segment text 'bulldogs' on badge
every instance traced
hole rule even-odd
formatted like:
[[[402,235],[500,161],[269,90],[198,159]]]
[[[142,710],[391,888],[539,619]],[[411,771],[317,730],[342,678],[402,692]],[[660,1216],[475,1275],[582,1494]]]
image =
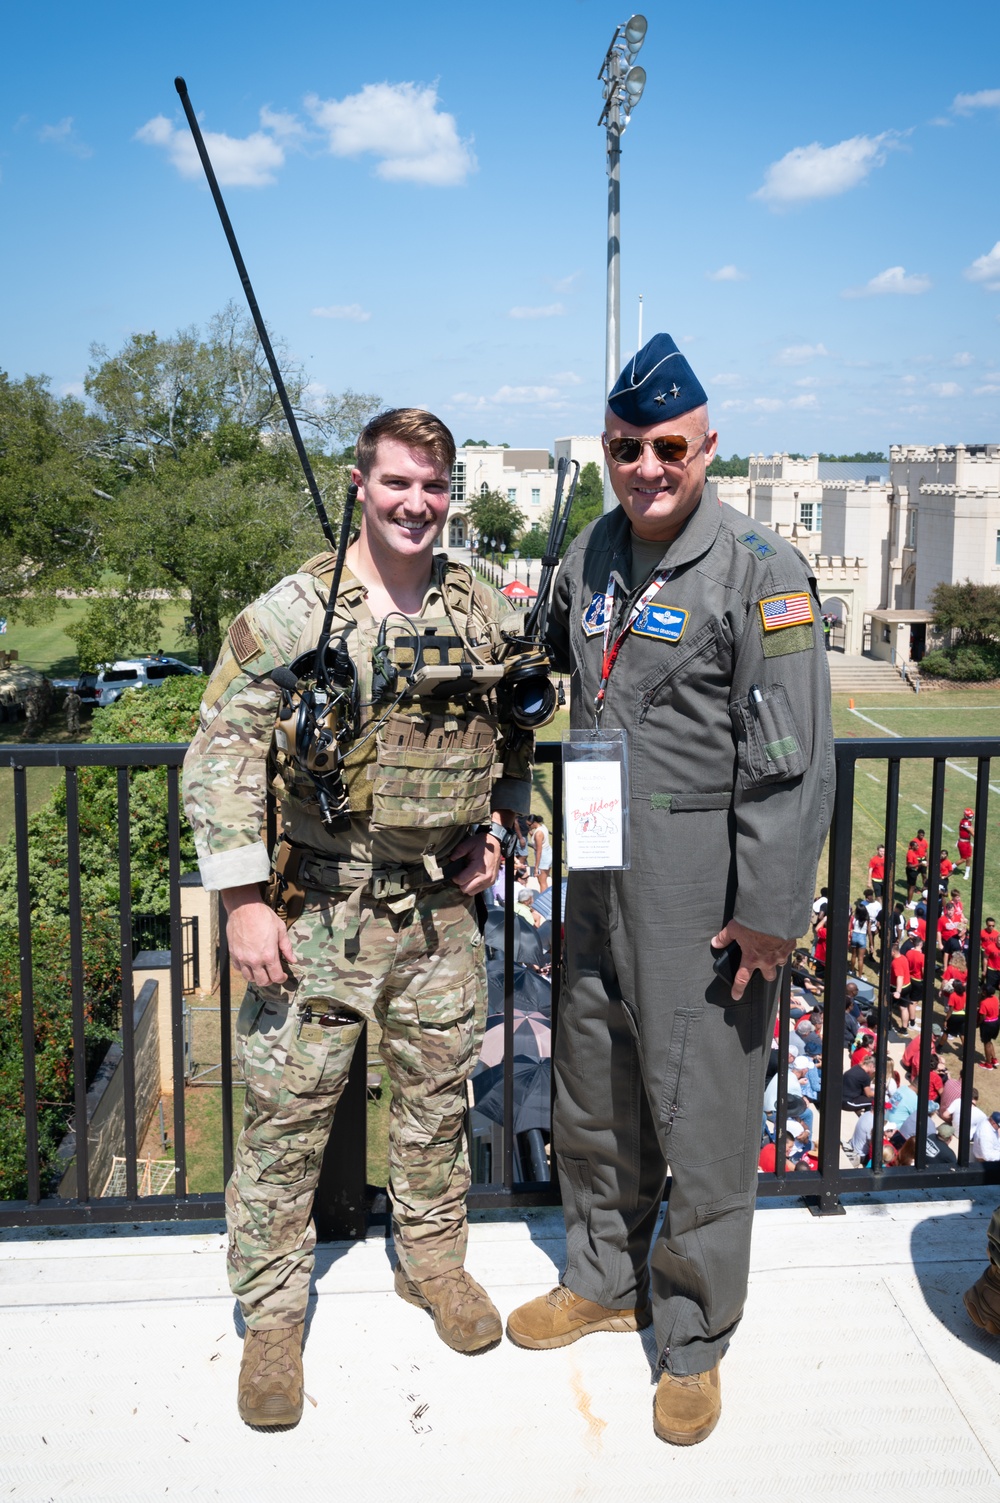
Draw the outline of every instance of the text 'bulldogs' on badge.
[[[590,603],[583,612],[582,619],[582,624],[585,635],[589,637],[603,632],[605,621],[605,595],[603,591],[599,591],[594,594]]]
[[[649,604],[639,614],[632,629],[636,634],[672,642],[678,642],[683,635],[688,621],[689,614],[686,610],[665,606]]]
[[[814,619],[810,596],[805,592],[795,592],[766,598],[759,602],[763,628],[767,632],[795,625],[811,623]]]

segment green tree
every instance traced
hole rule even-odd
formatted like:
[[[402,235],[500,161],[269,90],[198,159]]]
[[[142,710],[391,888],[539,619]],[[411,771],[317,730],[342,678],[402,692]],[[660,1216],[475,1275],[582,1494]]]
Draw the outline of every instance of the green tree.
[[[520,539],[518,545],[522,556],[527,559],[543,558],[547,543],[550,522],[535,523]]]
[[[96,580],[98,568],[95,544],[95,490],[109,483],[110,468],[94,452],[103,439],[103,425],[75,399],[58,400],[49,393],[47,378],[30,376],[18,383],[0,371],[0,612],[31,621],[52,613],[60,590],[84,588]]]
[[[730,478],[745,477],[749,475],[749,460],[734,453],[729,460],[724,460],[717,454],[708,467],[706,472],[709,477]]]
[[[493,540],[498,550],[505,552],[514,547],[524,527],[525,518],[516,506],[495,490],[469,497],[466,504],[466,514],[481,544],[489,539]]]
[[[571,541],[587,526],[603,513],[603,478],[596,463],[590,462],[582,467],[572,507],[570,513],[562,550],[563,555]]]
[[[955,646],[992,646],[1000,641],[1000,586],[976,583],[968,579],[960,584],[939,583],[930,594],[930,606],[934,616],[934,626],[939,631],[956,631],[958,635]]]
[[[102,563],[116,574],[119,588],[93,603],[76,633],[81,653],[88,662],[107,654],[119,626],[133,642],[145,634],[150,646],[158,630],[154,592],[190,596],[190,615],[199,662],[208,670],[218,654],[225,619],[324,544],[256,334],[250,321],[230,304],[211,324],[206,341],[192,329],[165,340],[154,334],[133,334],[115,356],[97,348],[86,387],[105,419],[104,457],[114,460],[126,482],[103,498],[97,542]],[[339,513],[348,478],[346,467],[332,451],[342,449],[380,402],[374,396],[349,392],[309,405],[303,371],[283,358],[288,396],[312,435],[314,468],[332,521]]]
[[[878,451],[867,451],[850,454],[835,455],[821,452],[818,457],[821,462],[851,463],[866,463],[877,464],[886,462],[886,456]]]

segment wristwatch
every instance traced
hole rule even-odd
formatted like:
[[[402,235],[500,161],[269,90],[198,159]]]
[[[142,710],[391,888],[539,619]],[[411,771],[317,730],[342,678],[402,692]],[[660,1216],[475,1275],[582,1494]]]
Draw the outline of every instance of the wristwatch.
[[[513,829],[508,829],[500,823],[494,820],[485,830],[487,834],[492,835],[499,843],[502,855],[505,860],[510,858],[516,849],[518,841],[517,832]]]

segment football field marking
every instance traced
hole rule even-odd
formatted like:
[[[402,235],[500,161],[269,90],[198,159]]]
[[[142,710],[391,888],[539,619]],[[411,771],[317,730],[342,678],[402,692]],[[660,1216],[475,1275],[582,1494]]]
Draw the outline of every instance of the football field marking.
[[[902,739],[900,733],[892,730],[852,707],[849,712],[893,738]],[[975,774],[959,766],[956,762],[946,759],[946,766],[973,781],[977,781]],[[1000,787],[989,782],[988,787],[994,793],[1000,794]]]

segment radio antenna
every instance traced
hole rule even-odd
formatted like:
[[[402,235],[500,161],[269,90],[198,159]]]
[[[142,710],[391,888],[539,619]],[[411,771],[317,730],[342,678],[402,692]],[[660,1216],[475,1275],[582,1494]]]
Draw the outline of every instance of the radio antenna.
[[[241,281],[248,305],[275,387],[322,531],[332,551],[337,552],[337,543],[301,435],[287,392],[220,189],[183,76],[173,80],[183,108]]]

